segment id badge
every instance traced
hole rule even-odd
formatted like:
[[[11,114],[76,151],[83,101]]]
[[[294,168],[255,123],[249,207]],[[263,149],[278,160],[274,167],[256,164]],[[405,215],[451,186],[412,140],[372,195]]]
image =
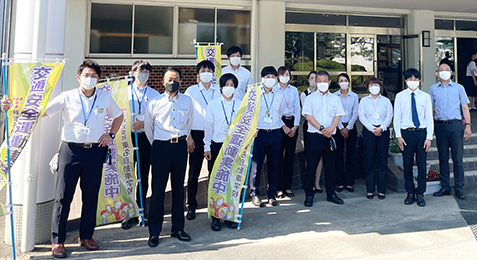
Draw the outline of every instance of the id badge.
[[[380,117],[381,116],[377,113],[374,113],[372,116],[373,119],[379,119]]]
[[[90,134],[90,128],[86,126],[82,125],[78,125],[80,126],[76,126],[75,129],[78,135],[87,136],[91,135]]]
[[[272,122],[272,117],[270,116],[265,116],[264,121],[266,123],[267,123],[271,124]]]
[[[136,119],[140,121],[144,121],[144,115],[136,115]]]

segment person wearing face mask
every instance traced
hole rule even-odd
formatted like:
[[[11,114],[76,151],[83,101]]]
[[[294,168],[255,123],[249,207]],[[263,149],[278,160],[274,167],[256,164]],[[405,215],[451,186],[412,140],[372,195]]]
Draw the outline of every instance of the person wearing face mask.
[[[328,89],[331,82],[328,72],[322,70],[317,72],[316,79],[318,92],[316,91],[307,97],[304,104],[302,114],[305,116],[308,123],[306,154],[306,162],[305,183],[304,188],[306,197],[304,203],[304,207],[312,207],[314,196],[313,186],[315,182],[315,173],[319,162],[322,157],[325,171],[325,185],[327,196],[327,201],[337,204],[344,204],[343,200],[337,196],[335,192],[336,186],[335,168],[336,164],[335,160],[336,152],[332,144],[340,119],[345,113],[339,97],[330,93]]]
[[[338,126],[339,133],[336,136],[337,153],[336,157],[337,187],[337,191],[341,192],[345,187],[348,192],[354,192],[354,176],[357,135],[357,131],[355,126],[358,116],[358,95],[350,90],[349,89],[350,81],[349,76],[345,73],[341,73],[338,77],[338,84],[341,89],[333,94],[337,95],[340,99],[346,114],[341,117]],[[345,143],[346,145],[346,164],[343,156]]]
[[[279,94],[277,90],[273,88],[277,83],[277,70],[272,66],[267,66],[262,69],[261,73],[263,85],[263,91],[261,98],[258,118],[257,123],[257,132],[254,143],[252,161],[250,171],[250,195],[252,199],[252,204],[258,207],[263,207],[265,206],[260,197],[260,173],[266,156],[267,156],[268,184],[268,188],[267,192],[268,198],[268,203],[274,206],[279,206],[276,197],[277,193],[279,156],[282,134],[282,129],[285,134],[289,134],[291,129],[285,125],[282,119],[285,103],[283,96]]]
[[[433,194],[435,196],[451,195],[449,160],[449,147],[452,155],[454,179],[455,183],[454,188],[456,197],[460,199],[465,199],[463,192],[465,178],[463,164],[463,135],[467,141],[471,136],[471,127],[469,107],[469,100],[466,94],[463,86],[451,80],[452,68],[448,63],[441,61],[437,71],[441,82],[432,85],[429,92],[434,110],[434,123],[439,159],[439,164],[442,188]],[[464,125],[462,121],[462,115],[465,121]]]
[[[380,80],[372,76],[367,82],[366,85],[371,95],[362,98],[359,104],[359,119],[363,126],[362,134],[365,157],[365,177],[367,193],[366,196],[369,199],[373,199],[375,190],[375,171],[374,166],[377,159],[378,175],[378,180],[377,187],[379,199],[384,199],[386,191],[386,182],[388,154],[390,135],[388,128],[392,121],[393,115],[393,108],[389,99],[381,95],[382,84]]]
[[[183,187],[187,162],[187,143],[186,138],[190,134],[194,113],[193,100],[188,96],[179,92],[179,88],[182,76],[181,71],[175,67],[169,67],[164,71],[163,83],[165,87],[165,92],[158,97],[150,101],[145,114],[144,127],[148,139],[152,145],[151,154],[152,178],[152,192],[148,222],[149,234],[148,245],[155,248],[159,243],[159,235],[162,230],[162,226],[164,218],[164,204],[165,190],[170,175],[172,194],[172,215],[171,220],[172,224],[170,236],[177,238],[182,241],[190,241],[191,237],[184,231],[185,220],[184,215],[184,187]]]
[[[234,94],[234,98],[241,100],[244,98],[246,92],[249,85],[253,84],[252,75],[250,71],[242,66],[240,65],[243,54],[243,52],[241,48],[237,46],[233,46],[227,49],[227,58],[229,61],[229,65],[222,68],[222,74],[233,73],[237,78],[239,83],[236,91]]]
[[[465,84],[464,84],[466,92],[470,100],[470,110],[476,110],[475,103],[475,98],[477,95],[477,50],[474,50],[471,56],[471,59],[467,66],[466,71],[466,73]]]
[[[79,88],[63,92],[48,103],[44,116],[50,117],[61,111],[64,122],[61,137],[62,142],[59,150],[57,179],[55,189],[55,202],[53,210],[51,229],[52,255],[59,258],[66,257],[66,251],[64,246],[68,216],[78,181],[81,177],[82,202],[81,223],[79,233],[79,242],[89,250],[97,250],[99,247],[92,237],[96,223],[96,213],[99,189],[101,184],[103,164],[107,153],[107,144],[113,140],[122,123],[124,117],[122,112],[109,93],[95,88],[97,82],[101,74],[100,66],[92,60],[85,60],[78,68],[77,77]],[[109,133],[105,133],[106,113],[114,119]]]
[[[185,94],[192,98],[194,106],[194,116],[191,133],[187,140],[189,155],[189,167],[187,191],[187,205],[188,209],[186,217],[189,221],[195,219],[196,215],[196,209],[198,205],[196,198],[198,187],[198,181],[204,159],[204,142],[203,144],[205,125],[205,116],[208,105],[211,101],[221,96],[219,87],[212,82],[215,70],[214,64],[211,61],[205,60],[198,63],[197,68],[197,74],[198,84],[190,86],[186,89]]]
[[[291,131],[287,134],[283,132],[282,135],[280,153],[278,187],[278,198],[290,197],[294,197],[294,193],[291,191],[293,172],[293,166],[295,154],[296,142],[299,134],[297,133],[300,120],[300,100],[297,88],[289,84],[291,73],[287,67],[282,66],[278,68],[278,76],[279,82],[274,88],[277,92],[283,96],[285,103],[282,120]]]
[[[141,174],[141,185],[143,202],[144,214],[146,218],[148,211],[146,196],[149,185],[150,159],[151,144],[150,144],[144,131],[144,116],[148,103],[153,99],[159,96],[159,93],[154,89],[148,86],[147,82],[152,69],[151,65],[147,61],[141,60],[137,60],[133,65],[131,69],[134,79],[132,90],[129,88],[128,94],[130,105],[130,111],[133,111],[132,106],[132,96],[134,96],[135,120],[132,124],[131,135],[134,147],[139,147],[139,158]],[[132,227],[132,225],[138,224],[138,218],[136,217],[124,220],[121,225],[121,228],[128,229]],[[137,205],[140,206],[139,186],[136,191],[136,197]],[[134,129],[137,133],[138,142],[136,145],[135,141]],[[136,153],[134,153],[134,158],[136,164],[137,162]],[[136,176],[138,176],[137,167],[136,168]]]
[[[222,74],[220,81],[220,89],[222,93],[222,96],[211,101],[207,108],[205,119],[206,123],[204,141],[204,156],[208,162],[209,178],[212,171],[213,166],[228,132],[230,126],[235,118],[241,103],[241,100],[235,99],[234,96],[238,83],[237,79],[232,73]],[[221,231],[221,226],[220,219],[216,218],[212,216],[212,220],[211,229],[214,231]],[[225,224],[230,228],[237,228],[237,223],[225,220]]]
[[[417,205],[421,207],[425,207],[424,193],[426,190],[426,159],[427,153],[431,146],[431,142],[433,138],[434,127],[432,105],[430,95],[420,90],[419,88],[421,76],[417,69],[411,68],[404,72],[404,78],[408,88],[397,94],[394,103],[394,119],[393,124],[397,140],[403,156],[403,161],[405,185],[407,196],[404,202],[406,205],[410,205],[417,201]],[[416,163],[418,168],[417,187],[414,184],[414,178],[412,169],[414,161],[414,156],[416,156]]]

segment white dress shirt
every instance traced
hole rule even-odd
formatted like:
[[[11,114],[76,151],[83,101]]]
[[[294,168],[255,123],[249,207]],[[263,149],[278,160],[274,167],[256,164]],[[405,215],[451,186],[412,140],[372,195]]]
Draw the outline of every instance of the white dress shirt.
[[[273,88],[270,92],[266,93],[262,87],[262,93],[260,102],[260,106],[259,115],[257,123],[257,129],[269,130],[267,129],[273,130],[281,128],[284,124],[282,120],[283,112],[285,104],[284,100],[282,95],[276,92]],[[266,115],[268,110],[270,115]]]
[[[275,89],[277,93],[281,93],[283,96],[285,104],[283,114],[285,116],[294,116],[294,126],[299,126],[300,118],[300,102],[297,88],[293,86],[288,84],[286,88],[282,88],[279,83],[273,88]]]
[[[412,128],[416,127],[413,122],[412,117],[412,110],[411,95],[412,91],[408,88],[397,94],[395,99],[394,106],[394,119],[393,123],[395,132],[397,137],[402,137],[401,131],[408,128]],[[413,92],[415,93],[416,107],[418,115],[419,123],[420,123],[419,128],[426,128],[427,134],[426,139],[432,140],[433,136],[434,129],[433,118],[433,112],[431,99],[430,95],[418,89]]]
[[[380,95],[375,99],[370,95],[362,98],[359,104],[359,120],[368,130],[372,132],[375,127],[374,125],[379,125],[382,130],[386,131],[392,121],[393,115],[393,109],[390,100],[384,96]]]
[[[358,104],[358,95],[350,90],[348,90],[348,93],[344,96],[342,95],[340,90],[339,90],[333,94],[339,97],[342,103],[343,107],[345,111],[345,115],[341,116],[338,128],[340,130],[344,128],[343,123],[348,123],[347,127],[346,128],[351,131],[354,127],[356,120],[357,122],[359,112],[358,109],[359,105]]]
[[[166,141],[173,138],[182,136],[189,135],[191,128],[194,113],[193,112],[193,101],[189,96],[179,93],[173,98],[166,91],[158,97],[150,101],[145,114],[145,131],[148,138],[151,143],[156,140]]]
[[[134,83],[132,92],[130,87],[128,87],[128,98],[130,106],[130,110],[131,114],[133,113],[132,100],[132,95],[134,95],[134,114],[137,120],[144,121],[144,115],[150,101],[151,100],[159,96],[159,92],[152,88],[146,85],[145,87],[141,89]],[[138,134],[144,132],[144,128],[137,130]],[[131,124],[131,130],[133,133],[134,131]],[[131,119],[131,123],[133,123]]]
[[[184,93],[192,98],[194,111],[192,126],[191,130],[195,130],[204,131],[205,129],[205,117],[207,106],[212,100],[221,96],[220,90],[218,86],[214,84],[210,85],[209,89],[207,89],[200,83],[195,85],[189,86]]]
[[[80,88],[75,89],[63,92],[48,103],[45,114],[50,117],[61,111],[64,122],[64,125],[62,129],[61,140],[65,142],[84,143],[97,143],[99,138],[105,133],[105,117],[107,113],[114,119],[118,117],[123,113],[110,94],[102,90],[96,89],[94,94],[89,98],[84,95]],[[89,134],[82,134],[77,130],[85,126],[89,129]]]
[[[470,61],[468,65],[467,64],[466,72],[466,76],[472,76],[471,72],[472,73],[473,72],[475,77],[477,77],[477,66],[476,61]]]
[[[320,91],[316,91],[306,97],[302,113],[304,116],[309,115],[313,117],[318,123],[326,128],[331,126],[335,117],[345,115],[345,112],[338,96],[332,94],[328,91],[324,96]],[[308,132],[313,133],[318,133],[322,134],[320,130],[316,128],[308,122]],[[333,131],[334,135],[336,132],[336,127]]]
[[[222,97],[215,99],[208,104],[205,120],[206,120],[206,125],[204,139],[204,152],[210,151],[211,140],[217,143],[223,143],[229,130],[229,126],[234,120],[239,108],[242,101],[234,98],[230,101],[227,101],[222,95]]]
[[[233,74],[237,77],[238,81],[238,85],[236,90],[234,94],[234,98],[236,99],[243,100],[244,97],[246,92],[249,85],[253,84],[252,75],[250,71],[242,66],[239,66],[237,70],[235,70],[229,65],[227,66],[222,68],[222,75],[229,73]]]

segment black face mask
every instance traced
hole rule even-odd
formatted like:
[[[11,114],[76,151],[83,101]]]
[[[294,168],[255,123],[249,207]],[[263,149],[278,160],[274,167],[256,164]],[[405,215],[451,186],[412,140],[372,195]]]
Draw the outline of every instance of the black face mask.
[[[177,92],[179,89],[180,83],[176,81],[169,81],[168,83],[167,81],[165,88],[168,92],[173,93]]]

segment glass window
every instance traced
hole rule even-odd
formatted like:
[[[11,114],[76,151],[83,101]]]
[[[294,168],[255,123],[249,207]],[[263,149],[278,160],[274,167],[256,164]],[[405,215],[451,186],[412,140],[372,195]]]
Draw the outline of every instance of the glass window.
[[[132,21],[132,5],[101,4],[93,3],[91,7],[90,49],[90,53],[131,53],[131,43]]]
[[[454,28],[454,22],[453,20],[435,19],[435,29],[449,30],[453,30]]]
[[[455,61],[454,52],[454,38],[452,37],[435,37],[436,55],[435,54],[436,67],[437,67],[442,59],[446,58],[450,61],[452,66],[454,66],[454,59]]]
[[[346,71],[346,34],[342,33],[316,33],[316,70],[337,71]]]
[[[222,10],[217,10],[217,41],[223,43],[222,50],[222,54],[226,54],[227,49],[235,45],[240,47],[245,55],[250,55],[250,42],[251,20],[250,11]]]
[[[457,20],[456,23],[456,30],[473,31],[477,31],[477,21],[461,21]]]
[[[403,18],[397,17],[383,17],[363,16],[349,16],[349,26],[353,26],[374,27],[399,28],[404,28],[404,25]]]
[[[293,71],[310,71],[314,70],[314,33],[304,32],[286,32],[285,65]]]
[[[180,8],[179,9],[179,33],[178,37],[179,41],[179,54],[194,54],[195,52],[194,45],[191,43],[195,38],[197,42],[215,43],[215,39],[214,35],[215,31],[215,10],[213,9]]]
[[[172,54],[173,16],[173,7],[142,6],[136,4],[135,9],[134,36],[134,53],[166,54]]]
[[[308,24],[331,25],[341,25],[346,26],[346,15],[326,14],[306,13],[286,12],[286,23],[295,24]]]
[[[354,72],[374,72],[374,37],[351,37],[351,44],[350,48],[351,54],[351,70]]]

